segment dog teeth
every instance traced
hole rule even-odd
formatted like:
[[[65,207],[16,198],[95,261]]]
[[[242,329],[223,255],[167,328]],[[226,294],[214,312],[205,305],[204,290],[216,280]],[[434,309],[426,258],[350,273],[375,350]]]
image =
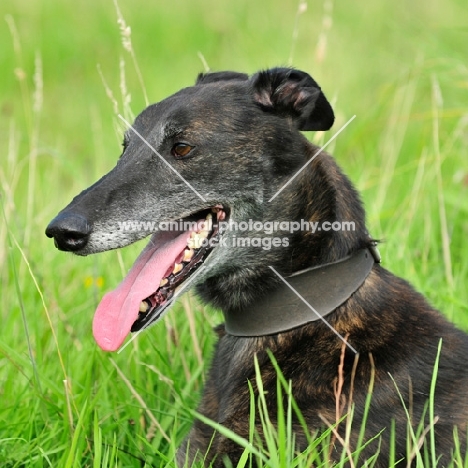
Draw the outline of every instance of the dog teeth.
[[[200,248],[205,237],[200,234],[202,233],[198,233],[193,231],[190,236],[190,238],[188,242],[187,241],[187,246],[191,249],[196,249]]]
[[[144,313],[146,313],[147,312],[149,308],[149,304],[145,301],[142,301],[140,304],[139,308],[139,312]]]
[[[207,219],[201,224],[199,232],[198,233],[203,235],[204,237],[208,237],[207,236],[212,227],[212,221],[211,219]],[[205,232],[207,233],[206,236],[204,234]]]
[[[187,243],[187,247],[190,249],[195,249],[199,248],[195,239],[191,237],[188,241]]]
[[[210,232],[212,228],[212,214],[208,213],[204,221],[201,223],[198,231],[193,231],[190,233],[190,237],[187,243],[188,249],[198,249],[203,246],[203,241],[208,237]]]
[[[194,254],[194,250],[192,249],[187,249],[184,251],[184,255],[182,259],[183,262],[188,262],[192,259]]]
[[[208,237],[209,233],[209,230],[204,229],[198,233],[200,238],[202,239],[200,240],[202,240]]]
[[[167,278],[163,278],[160,282],[159,287],[163,287],[164,286],[168,283],[168,279]]]
[[[183,269],[183,265],[180,263],[175,263],[174,268],[172,272],[173,275],[174,273],[174,275],[178,273]]]

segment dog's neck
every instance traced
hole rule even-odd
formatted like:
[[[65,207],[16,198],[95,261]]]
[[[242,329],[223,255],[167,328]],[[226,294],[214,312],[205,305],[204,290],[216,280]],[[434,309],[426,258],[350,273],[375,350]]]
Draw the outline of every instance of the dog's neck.
[[[315,232],[300,233],[293,240],[294,247],[291,252],[291,273],[304,269],[337,261],[347,256],[354,251],[369,246],[369,237],[365,224],[365,213],[358,193],[349,180],[342,172],[333,158],[326,153],[322,153],[315,157],[318,148],[307,144],[308,157],[314,159],[298,178],[297,184],[292,188],[289,195],[292,199],[292,206],[289,215],[292,219],[305,219],[318,224]],[[337,230],[328,230],[320,229],[324,222],[341,224],[342,228]],[[352,223],[353,228],[347,229],[343,227],[346,222]]]

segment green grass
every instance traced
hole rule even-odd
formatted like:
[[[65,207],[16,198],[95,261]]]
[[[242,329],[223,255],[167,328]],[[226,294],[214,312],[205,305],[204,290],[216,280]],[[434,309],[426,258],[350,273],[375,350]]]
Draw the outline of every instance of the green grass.
[[[380,0],[372,2],[308,2],[308,10],[297,17],[297,2],[201,1],[176,0],[169,2],[122,1],[119,7],[130,28],[134,57],[123,47],[114,5],[111,1],[3,0],[0,6],[0,137],[0,200],[2,208],[0,227],[0,305],[2,324],[0,336],[0,465],[8,467],[92,467],[174,466],[173,455],[191,425],[215,338],[210,328],[221,319],[187,295],[164,321],[139,337],[120,354],[105,354],[98,349],[91,335],[92,314],[103,292],[118,284],[143,244],[84,259],[58,252],[43,233],[48,221],[76,194],[111,168],[119,155],[122,130],[99,73],[97,64],[122,113],[136,115],[145,105],[145,92],[152,103],[191,83],[203,68],[200,53],[212,69],[254,70],[290,63],[313,74],[334,104],[337,116],[336,130],[356,113],[356,120],[328,147],[362,194],[372,235],[385,241],[381,247],[385,267],[409,280],[462,329],[468,330],[468,158],[468,70],[466,66],[467,11],[464,1],[393,3]],[[271,446],[259,448],[253,433],[243,460],[249,466],[250,453],[278,453],[278,466],[308,466],[315,455],[292,453],[289,420],[293,407],[283,407],[284,422],[270,438]],[[328,140],[329,134],[313,136],[320,142]]]

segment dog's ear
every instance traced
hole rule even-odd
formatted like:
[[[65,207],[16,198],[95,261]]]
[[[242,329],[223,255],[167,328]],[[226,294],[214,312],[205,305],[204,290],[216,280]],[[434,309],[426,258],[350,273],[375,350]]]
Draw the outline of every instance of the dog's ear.
[[[238,80],[245,81],[249,80],[247,74],[229,71],[219,72],[201,73],[197,76],[196,85],[200,85],[222,81]]]
[[[292,117],[298,129],[303,131],[320,130],[329,130],[334,123],[334,112],[318,84],[306,73],[298,70],[287,68],[273,68],[256,74],[251,78],[254,92],[254,99],[264,110],[276,113],[279,115]]]

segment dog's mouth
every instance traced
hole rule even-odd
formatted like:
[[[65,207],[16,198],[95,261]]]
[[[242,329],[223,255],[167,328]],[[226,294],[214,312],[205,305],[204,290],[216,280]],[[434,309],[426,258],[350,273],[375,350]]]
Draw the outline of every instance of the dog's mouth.
[[[225,219],[225,212],[218,208],[214,208],[206,212],[202,212],[184,219],[183,222],[189,221],[197,223],[197,229],[190,232],[190,236],[183,251],[178,254],[174,262],[174,265],[169,268],[161,280],[158,288],[153,294],[143,300],[140,304],[138,317],[131,327],[131,332],[136,332],[146,327],[160,318],[167,305],[171,300],[175,294],[181,290],[187,281],[203,263],[213,249],[219,238],[219,220]],[[214,213],[217,218],[212,218]]]
[[[160,320],[177,295],[193,280],[196,272],[216,246],[222,233],[220,222],[227,218],[228,212],[220,204],[211,208],[195,213],[178,221],[179,226],[184,226],[183,231],[160,231],[152,235],[148,244],[138,257],[128,274],[117,288],[104,296],[96,310],[93,322],[93,334],[98,344],[103,350],[114,351],[119,348],[129,333],[141,330]]]

